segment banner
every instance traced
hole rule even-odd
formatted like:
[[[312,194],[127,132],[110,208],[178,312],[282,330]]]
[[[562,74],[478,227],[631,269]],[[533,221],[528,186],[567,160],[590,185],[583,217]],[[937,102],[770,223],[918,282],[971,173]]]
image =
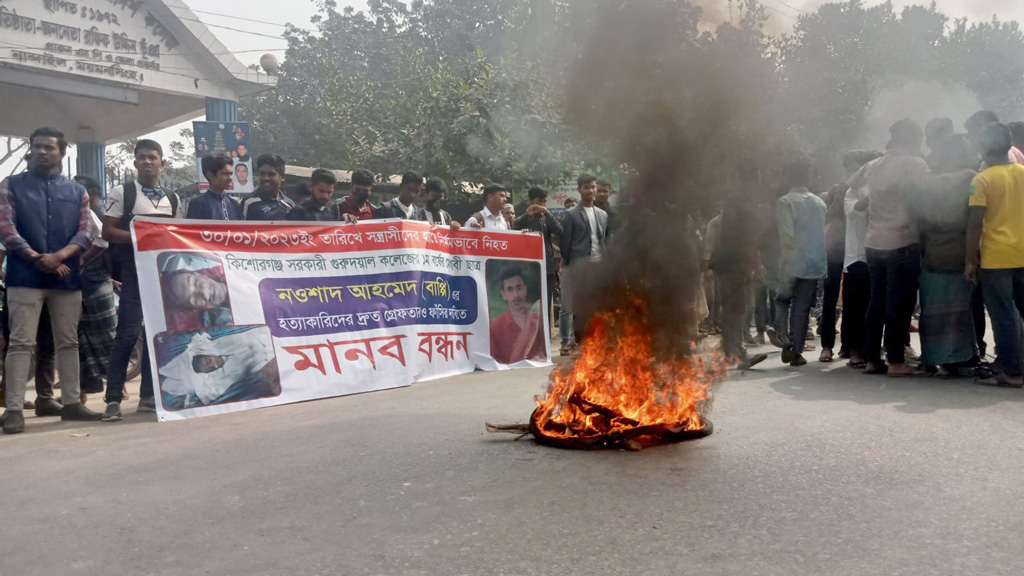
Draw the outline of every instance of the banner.
[[[424,223],[400,220],[328,225],[259,224],[246,222],[174,221],[138,217],[132,228],[159,420],[166,421],[405,386],[422,381],[472,372],[550,365],[550,336],[544,249],[540,235],[466,229],[455,232]]]
[[[195,121],[193,125],[195,152],[199,186],[201,192],[209,189],[208,181],[202,171],[201,158],[208,153],[223,152],[233,159],[233,187],[228,191],[229,195],[238,198],[253,192],[257,187],[254,182],[258,175],[253,172],[253,158],[249,140],[250,124],[240,122],[205,122]]]

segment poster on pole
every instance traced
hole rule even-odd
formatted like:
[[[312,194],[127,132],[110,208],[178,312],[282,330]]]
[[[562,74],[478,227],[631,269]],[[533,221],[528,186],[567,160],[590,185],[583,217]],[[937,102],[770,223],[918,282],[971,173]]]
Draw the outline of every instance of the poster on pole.
[[[202,170],[201,159],[204,155],[214,152],[224,152],[233,159],[233,186],[228,192],[231,196],[238,198],[253,192],[256,187],[254,183],[253,160],[250,143],[250,124],[241,122],[193,122],[194,144],[199,186],[200,191],[209,190],[209,183]]]
[[[346,224],[263,224],[242,222],[174,221],[138,217],[132,227],[159,421],[168,421],[406,386],[418,382],[472,372],[550,365],[550,327],[543,242],[539,235],[466,229],[455,232],[420,222],[393,220]]]

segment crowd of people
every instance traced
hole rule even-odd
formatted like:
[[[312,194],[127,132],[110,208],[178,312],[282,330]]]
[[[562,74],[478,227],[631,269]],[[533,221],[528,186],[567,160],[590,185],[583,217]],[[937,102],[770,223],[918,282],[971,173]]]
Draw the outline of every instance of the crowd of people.
[[[852,150],[842,159],[849,178],[819,195],[809,190],[813,167],[807,159],[796,159],[782,169],[783,193],[776,199],[763,201],[759,170],[748,163],[739,174],[744,200],[724,200],[721,212],[708,223],[703,235],[708,313],[700,330],[721,335],[725,352],[744,369],[765,361],[766,354],[751,355],[745,349],[769,342],[782,349],[782,361],[796,367],[807,365],[805,354],[815,350],[810,321],[816,315],[821,339],[820,362],[831,363],[838,357],[865,373],[895,377],[976,375],[978,384],[1022,389],[1022,316],[1024,306],[1024,123],[1003,124],[992,111],[979,111],[966,120],[961,135],[950,118],[935,118],[924,128],[910,120],[901,120],[892,125],[886,151]],[[987,362],[986,319],[992,322],[996,359]],[[911,346],[910,333],[920,331],[921,355]]]
[[[517,217],[506,187],[495,183],[482,188],[483,207],[461,224],[444,208],[448,185],[440,178],[425,179],[414,171],[403,174],[397,197],[378,206],[369,198],[376,181],[373,174],[364,168],[351,173],[351,193],[339,202],[335,200],[337,178],[332,170],[316,169],[298,203],[284,194],[285,162],[279,155],[260,155],[255,162],[260,188],[239,201],[230,194],[234,173],[232,157],[222,152],[207,153],[199,163],[210,188],[186,200],[160,186],[161,171],[165,166],[163,147],[151,139],[138,140],[134,152],[136,179],[111,189],[103,199],[100,184],[90,176],[65,177],[61,171],[68,144],[63,133],[51,128],[40,128],[31,135],[27,171],[0,181],[0,241],[4,250],[6,291],[2,318],[5,349],[4,379],[0,386],[4,403],[3,430],[6,435],[24,431],[24,410],[34,410],[38,417],[114,422],[122,420],[121,404],[128,400],[125,385],[133,351],[144,330],[142,304],[130,229],[134,216],[187,219],[350,223],[376,219],[401,218],[457,229],[520,230],[540,234],[544,240],[549,310],[557,287],[557,260],[562,264],[561,355],[573,355],[581,322],[575,320],[568,295],[569,275],[580,263],[599,259],[614,222],[609,202],[613,185],[586,173],[577,179],[581,200],[569,199],[564,216],[556,219],[547,209],[548,191],[538,187],[530,188],[525,213]],[[168,280],[170,295],[178,282],[196,282],[178,305],[193,315],[218,311],[224,297],[216,282],[179,274]],[[147,338],[143,339],[139,412],[155,412],[156,405]],[[97,412],[85,407],[89,394],[104,393],[105,410]],[[26,384],[35,378],[36,402],[26,401]],[[59,372],[61,399],[55,398],[55,377]]]
[[[886,151],[851,151],[842,159],[848,178],[820,195],[811,191],[813,166],[804,158],[783,167],[781,194],[766,199],[761,171],[751,162],[741,163],[738,191],[721,199],[722,207],[701,236],[705,266],[702,332],[721,335],[723,350],[744,369],[765,361],[766,354],[749,354],[745,348],[771,343],[782,349],[782,361],[796,367],[808,364],[804,354],[814,350],[811,320],[817,318],[823,364],[845,358],[851,368],[892,377],[977,375],[979,384],[1024,388],[1021,315],[1024,303],[1024,123],[1002,124],[993,112],[981,111],[968,118],[960,135],[949,118],[933,119],[924,129],[908,119],[894,123]],[[445,209],[447,183],[412,172],[403,174],[397,197],[378,206],[370,201],[376,177],[362,168],[352,173],[350,195],[336,202],[337,178],[332,170],[316,169],[298,202],[284,195],[285,162],[279,155],[260,155],[255,162],[260,188],[239,201],[230,194],[234,173],[230,155],[209,152],[199,162],[210,189],[185,200],[160,186],[164,149],[154,140],[139,140],[134,151],[135,180],[113,188],[103,199],[98,181],[84,174],[70,179],[60,173],[68,143],[61,131],[42,127],[31,134],[28,170],[0,181],[0,237],[6,262],[2,323],[4,335],[4,433],[22,432],[25,410],[68,420],[121,421],[129,362],[144,330],[140,288],[129,229],[134,216],[187,219],[350,223],[375,219],[402,218],[457,229],[520,230],[540,234],[546,251],[548,308],[559,293],[560,355],[576,354],[583,322],[573,314],[572,277],[587,262],[599,261],[619,223],[610,203],[612,184],[587,173],[578,177],[579,202],[570,197],[558,218],[548,211],[548,191],[535,186],[528,191],[525,212],[517,217],[506,187],[492,183],[482,189],[483,207],[461,223]],[[193,315],[219,309],[217,282],[207,282],[179,304]],[[139,412],[155,412],[154,388],[148,352],[143,348]],[[992,320],[996,359],[987,363],[986,320]],[[105,410],[96,413],[85,406],[89,395],[103,393]],[[26,402],[25,388],[35,378],[36,401]],[[910,344],[910,333],[920,330],[921,355]],[[54,397],[58,372],[61,400]]]

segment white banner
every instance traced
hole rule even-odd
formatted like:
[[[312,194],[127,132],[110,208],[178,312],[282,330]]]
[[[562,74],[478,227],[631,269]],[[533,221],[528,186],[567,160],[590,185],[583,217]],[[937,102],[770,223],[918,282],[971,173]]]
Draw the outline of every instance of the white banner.
[[[342,225],[177,221],[137,218],[132,226],[159,420],[172,420],[391,388],[474,371],[549,365],[550,337],[543,241],[539,235],[473,230],[451,231],[415,221],[381,221]]]

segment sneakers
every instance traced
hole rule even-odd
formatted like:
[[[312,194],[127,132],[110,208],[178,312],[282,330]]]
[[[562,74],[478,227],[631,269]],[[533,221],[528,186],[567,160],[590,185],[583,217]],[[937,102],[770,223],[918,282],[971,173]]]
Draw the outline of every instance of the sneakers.
[[[775,330],[770,327],[766,332],[769,340],[772,345],[778,348],[784,348],[783,342],[780,338]]]
[[[138,405],[137,412],[142,413],[151,413],[156,412],[155,398],[141,398]]]
[[[3,434],[16,434],[24,432],[25,423],[23,411],[16,411],[8,410],[4,412],[3,423]]]
[[[102,421],[107,422],[122,421],[122,414],[119,402],[109,402],[107,405],[102,417]]]
[[[80,403],[75,403],[63,407],[61,416],[61,420],[66,421],[98,421],[102,419],[103,414],[91,410]]]
[[[804,366],[808,364],[807,360],[800,354],[796,354],[790,363],[790,366],[795,367],[800,367]]]

